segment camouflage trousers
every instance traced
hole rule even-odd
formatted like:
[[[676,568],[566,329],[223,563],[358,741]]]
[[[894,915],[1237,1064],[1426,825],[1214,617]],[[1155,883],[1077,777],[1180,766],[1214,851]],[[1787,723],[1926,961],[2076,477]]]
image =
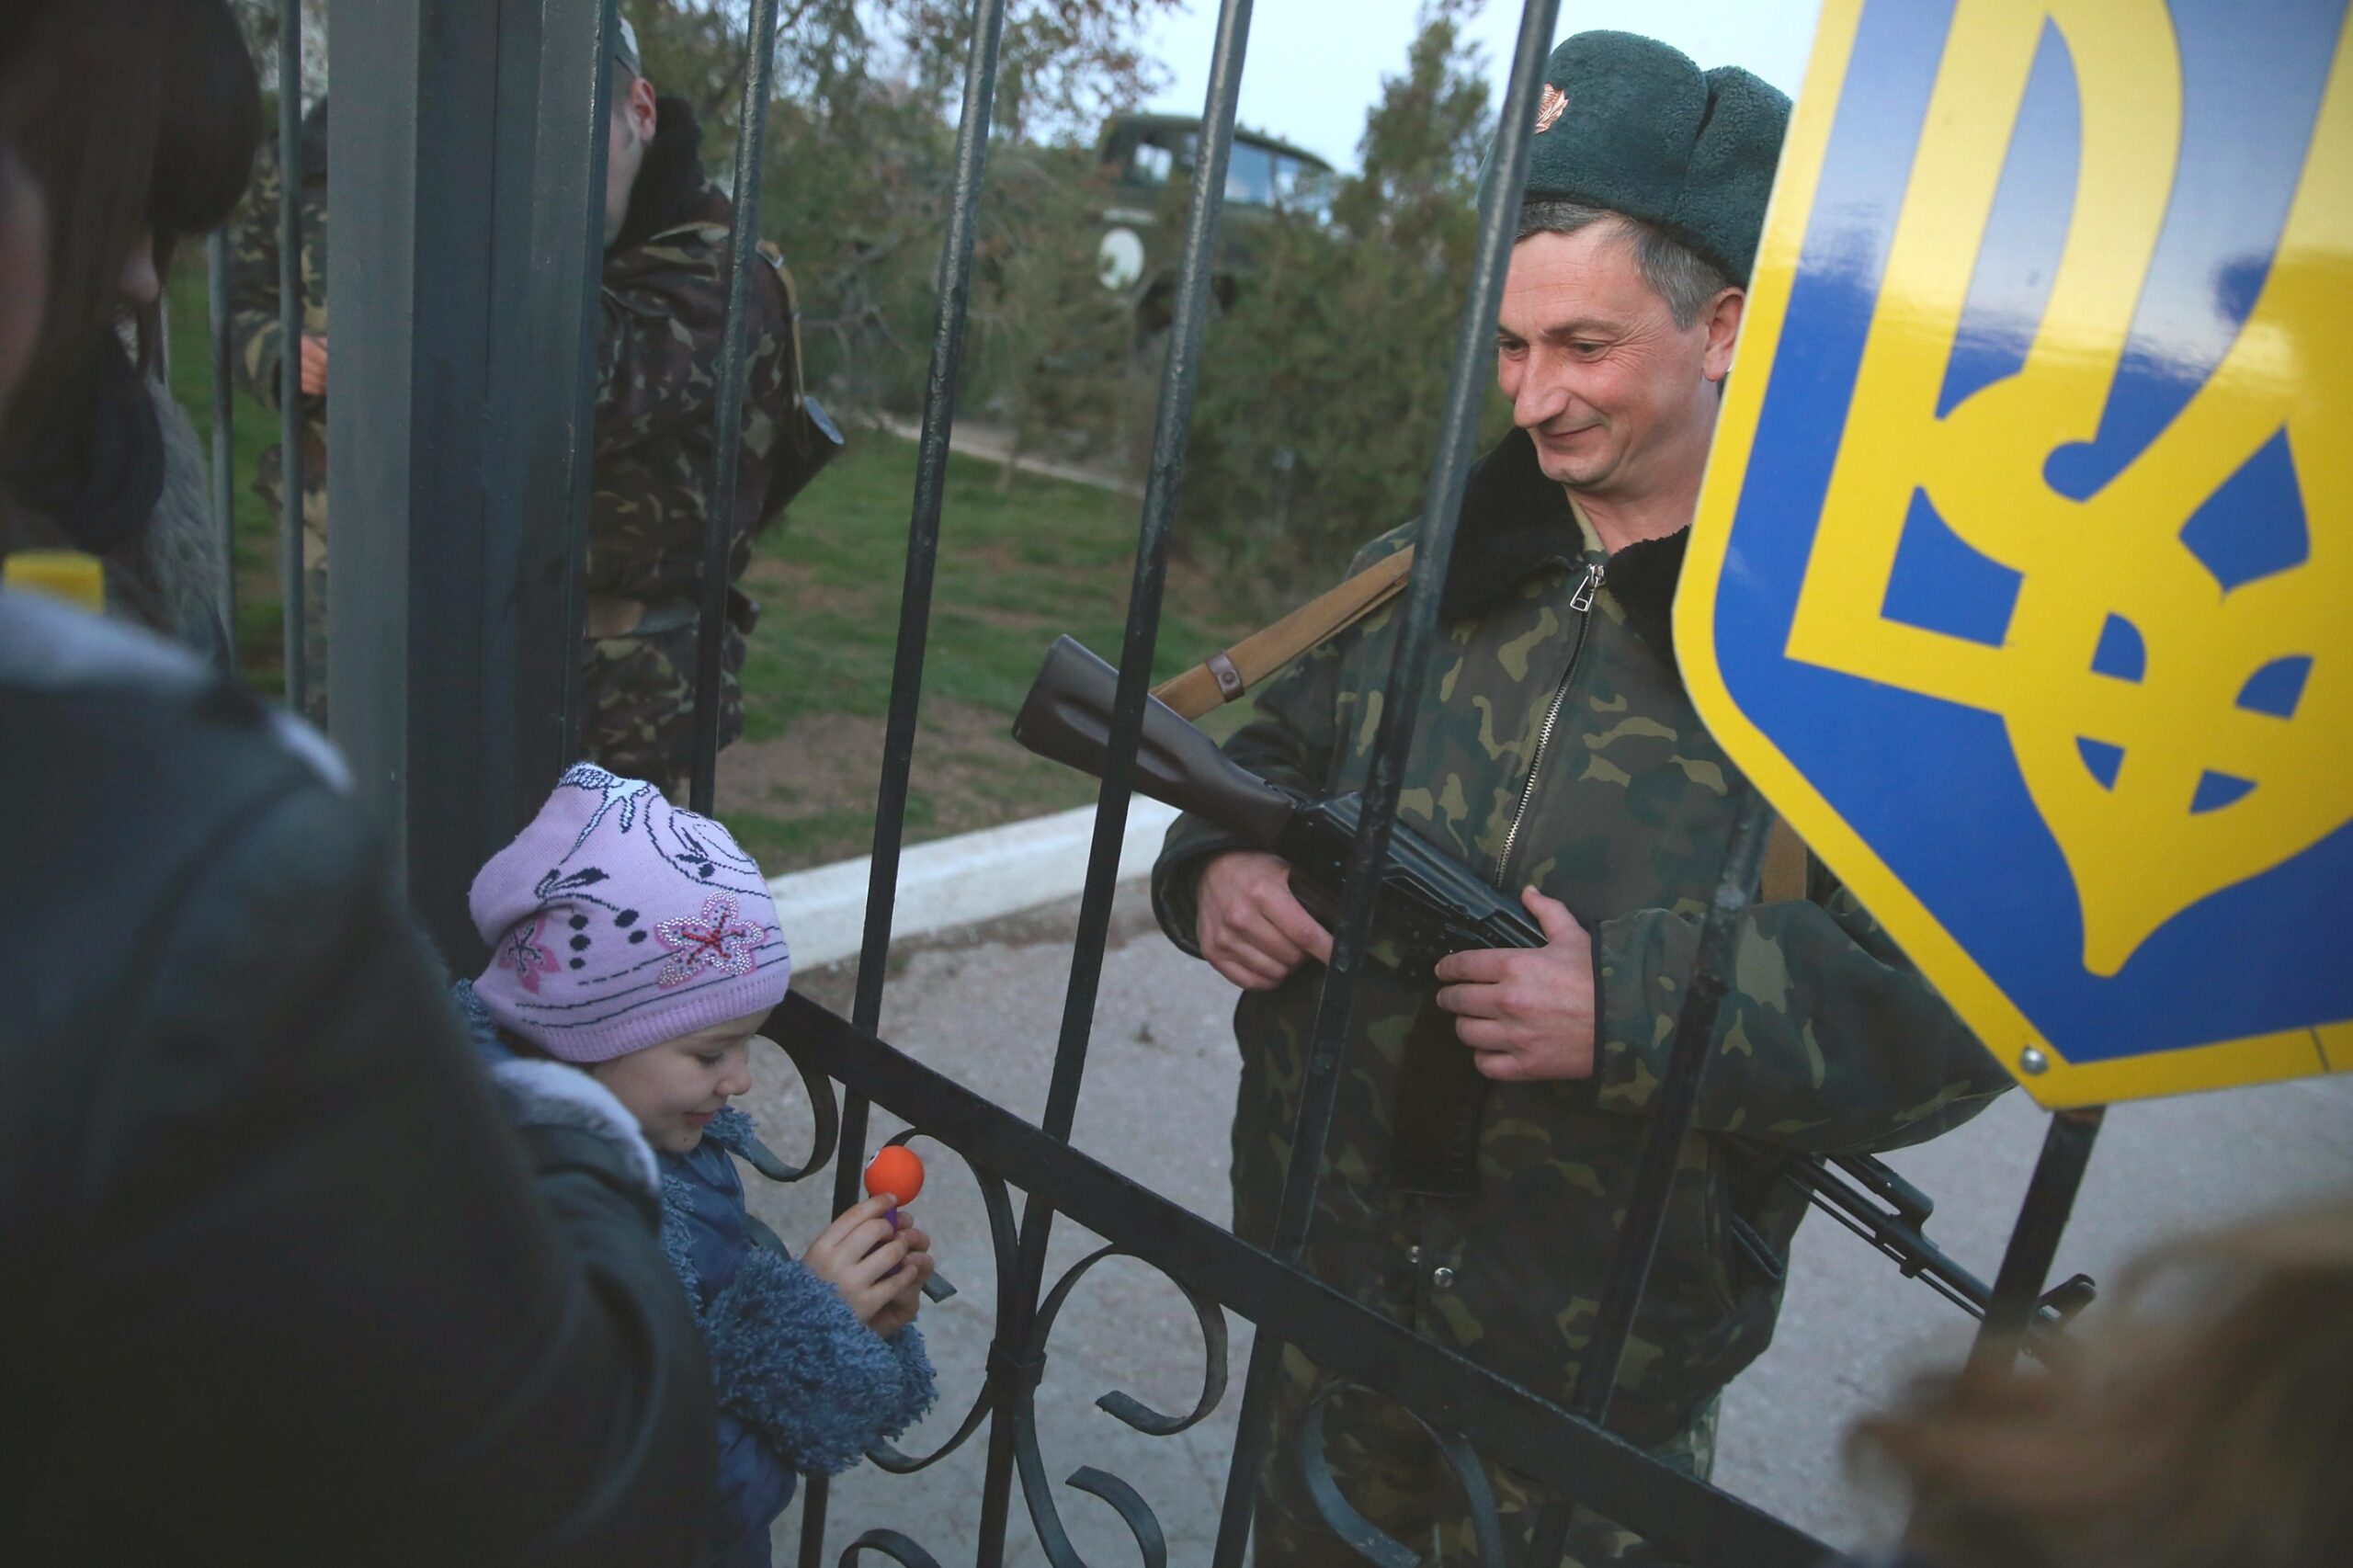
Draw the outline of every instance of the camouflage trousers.
[[[1368,1392],[1336,1393],[1323,1404],[1325,1458],[1342,1494],[1370,1522],[1431,1563],[1463,1568],[1481,1563],[1462,1490],[1427,1432],[1401,1408]],[[1258,1487],[1252,1556],[1256,1568],[1359,1568],[1367,1561],[1346,1546],[1324,1520],[1308,1489],[1297,1437],[1309,1407],[1331,1382],[1296,1346],[1285,1346],[1272,1418],[1273,1434]],[[1581,1509],[1568,1535],[1562,1568],[1589,1568],[1605,1563],[1630,1568],[1677,1568],[1680,1562],[1622,1528]],[[1524,1562],[1528,1531],[1546,1496],[1539,1484],[1491,1461],[1485,1469],[1498,1506],[1506,1563]],[[1714,1455],[1719,1401],[1711,1400],[1689,1427],[1648,1450],[1656,1458],[1700,1480],[1709,1477]]]
[[[694,686],[698,630],[692,623],[652,634],[589,640],[583,672],[582,751],[588,759],[620,776],[647,779],[674,799],[693,772]],[[723,637],[719,744],[723,748],[743,734],[744,707],[739,677],[747,647],[743,634],[731,622]]]

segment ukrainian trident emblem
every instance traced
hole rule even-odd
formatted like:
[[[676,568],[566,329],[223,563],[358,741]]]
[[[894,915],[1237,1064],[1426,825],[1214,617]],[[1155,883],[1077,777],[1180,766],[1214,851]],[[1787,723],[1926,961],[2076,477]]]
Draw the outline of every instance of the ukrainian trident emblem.
[[[2353,592],[2353,58],[2333,5],[2290,7],[2329,23],[2302,114],[2264,176],[2197,141],[2222,84],[2210,53],[2229,49],[2156,0],[1961,0],[1912,165],[1911,186],[1937,199],[1907,202],[1895,223],[1787,656],[2000,716],[2022,778],[2070,871],[2080,899],[2084,969],[2114,975],[2157,928],[2208,896],[2280,865],[2353,821],[2353,683],[2345,623]],[[1973,596],[1987,608],[1975,625],[1955,624],[1950,607]],[[1942,577],[1943,606],[1902,581]],[[2279,186],[2269,223],[2261,222],[2265,183]]]

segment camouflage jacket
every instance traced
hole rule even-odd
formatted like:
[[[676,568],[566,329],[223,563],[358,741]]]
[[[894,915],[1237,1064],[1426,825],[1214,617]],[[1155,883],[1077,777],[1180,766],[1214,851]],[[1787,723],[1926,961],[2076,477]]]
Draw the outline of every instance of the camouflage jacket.
[[[692,607],[697,602],[713,452],[713,428],[734,213],[731,201],[703,174],[699,162],[700,131],[686,100],[665,97],[623,227],[605,256],[595,449],[595,487],[586,578],[587,594],[634,599],[650,606]],[[776,514],[771,501],[798,387],[788,288],[775,255],[764,246],[751,277],[742,450],[732,509],[731,584],[746,569],[754,537]],[[737,595],[733,616],[747,631],[752,608]]]
[[[1745,781],[1698,721],[1674,666],[1665,627],[1683,539],[1646,542],[1606,557],[1517,431],[1483,459],[1470,482],[1400,805],[1401,818],[1507,889],[1532,882],[1566,903],[1595,940],[1597,1067],[1590,1081],[1492,1085],[1481,1123],[1479,1196],[1464,1202],[1403,1197],[1382,1180],[1400,1048],[1422,997],[1374,955],[1363,976],[1309,1249],[1312,1272],[1502,1373],[1563,1400],[1573,1390],[1708,901]],[[1926,1139],[1968,1118],[2008,1083],[1998,1067],[1851,895],[1817,871],[1809,899],[1754,906],[1743,928],[1694,1126],[1611,1422],[1646,1444],[1678,1431],[1770,1340],[1789,1245],[1807,1201],[1779,1173],[1797,1154],[1878,1149]],[[1279,783],[1317,794],[1363,787],[1395,631],[1394,606],[1314,651],[1261,689],[1255,717],[1225,746],[1236,761]],[[1234,1018],[1244,1071],[1233,1135],[1236,1228],[1253,1241],[1270,1236],[1323,970],[1310,962],[1273,992],[1244,994]],[[1153,879],[1156,915],[1174,941],[1195,953],[1198,877],[1205,859],[1236,844],[1214,826],[1188,816],[1174,824]],[[1370,545],[1358,567],[1410,542],[1404,528]]]
[[[280,380],[284,348],[280,317],[279,212],[284,181],[279,150],[273,142],[256,157],[254,181],[232,227],[229,246],[229,288],[231,347],[236,376],[246,391],[273,411],[280,408]],[[328,257],[327,102],[323,98],[305,117],[301,142],[302,181],[300,206],[304,334],[324,337],[328,333],[327,261]],[[306,437],[303,472],[306,558],[313,567],[324,563],[326,523],[324,443],[326,416],[324,397],[304,395],[301,412]],[[261,457],[254,482],[256,491],[282,515],[281,447],[275,443]]]

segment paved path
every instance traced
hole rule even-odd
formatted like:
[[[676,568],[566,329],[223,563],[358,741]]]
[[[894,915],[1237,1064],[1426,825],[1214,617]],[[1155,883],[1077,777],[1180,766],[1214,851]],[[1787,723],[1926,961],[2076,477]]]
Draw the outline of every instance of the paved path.
[[[1039,453],[1017,453],[1015,437],[1010,427],[959,415],[950,429],[950,451],[1003,466],[1013,461],[1020,471],[1139,498],[1144,494],[1141,481],[1120,465],[1104,459],[1073,462],[1054,460]],[[909,441],[919,441],[923,430],[919,420],[885,412],[863,416],[888,432]]]
[[[1849,1483],[1837,1450],[1847,1423],[1886,1398],[1914,1369],[1949,1364],[1965,1345],[1967,1324],[1959,1312],[1819,1216],[1800,1233],[1777,1343],[1727,1393],[1718,1482],[1838,1544],[1859,1544],[1885,1527],[1890,1506]],[[2058,1267],[2112,1281],[2124,1260],[2156,1240],[2353,1184],[2353,1077],[2120,1108],[2109,1116]],[[1045,1469],[1055,1481],[1091,1462],[1133,1481],[1160,1516],[1173,1564],[1208,1561],[1249,1327],[1229,1314],[1233,1380],[1219,1414],[1176,1439],[1146,1439],[1093,1407],[1097,1396],[1120,1388],[1167,1412],[1190,1408],[1203,1369],[1199,1333],[1181,1297],[1148,1268],[1122,1260],[1099,1267],[1074,1295],[1054,1336],[1039,1401]],[[1228,1023],[1234,992],[1203,965],[1183,959],[1154,934],[1130,894],[1114,923],[1126,938],[1108,955],[1076,1143],[1205,1216],[1226,1216],[1226,1137],[1236,1067]],[[986,939],[914,954],[890,983],[883,1033],[904,1049],[1033,1120],[1041,1110],[1069,965],[1070,910],[1000,925]],[[2021,1096],[2011,1096],[1955,1134],[1894,1160],[1939,1201],[1931,1233],[1960,1258],[1990,1278],[2040,1143],[2045,1119]],[[919,1209],[961,1294],[923,1318],[942,1376],[942,1407],[902,1446],[917,1454],[946,1440],[975,1394],[991,1324],[994,1285],[977,1190],[956,1160],[939,1158]],[[835,1484],[825,1564],[860,1531],[883,1524],[906,1531],[947,1563],[969,1561],[986,1447],[985,1430],[938,1467],[904,1478],[864,1467]],[[1058,1485],[1056,1501],[1077,1550],[1097,1568],[1141,1561],[1108,1507]],[[780,1147],[806,1135],[806,1109],[772,1056],[752,1108]],[[822,1225],[825,1194],[806,1185],[757,1194],[759,1209],[796,1247]],[[1010,1562],[1044,1562],[1017,1488]],[[1095,1239],[1063,1224],[1056,1233],[1050,1279],[1093,1247]],[[847,981],[834,972],[808,977],[813,994],[847,1011]],[[793,1562],[801,1510],[797,1503],[777,1530],[778,1562]]]

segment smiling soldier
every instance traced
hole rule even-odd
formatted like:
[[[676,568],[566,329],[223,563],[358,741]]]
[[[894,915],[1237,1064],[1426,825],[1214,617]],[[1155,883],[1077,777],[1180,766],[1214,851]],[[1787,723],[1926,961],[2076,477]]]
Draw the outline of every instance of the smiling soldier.
[[[1550,939],[1540,949],[1461,953],[1439,964],[1435,996],[1375,960],[1364,972],[1305,1263],[1319,1278],[1552,1399],[1572,1399],[1707,903],[1747,784],[1699,722],[1677,673],[1667,621],[1789,111],[1786,97],[1739,68],[1707,71],[1653,40],[1597,31],[1566,40],[1552,56],[1497,330],[1498,375],[1517,426],[1470,475],[1399,808],[1401,818],[1523,900]],[[1805,895],[1768,898],[1745,916],[1697,1116],[1612,1411],[1611,1428],[1695,1475],[1709,1473],[1720,1391],[1771,1338],[1790,1241],[1807,1201],[1780,1171],[1808,1154],[1873,1150],[1926,1140],[1974,1114],[2008,1081],[1852,895],[1815,866]],[[1233,1144],[1236,1230],[1262,1244],[1270,1237],[1330,936],[1291,895],[1285,864],[1188,815],[1173,827],[1154,875],[1155,911],[1170,937],[1245,990],[1234,1020],[1244,1069]],[[1226,751],[1251,770],[1313,795],[1364,786],[1396,629],[1392,609],[1364,619],[1270,682]],[[1472,1537],[1437,1450],[1400,1410],[1355,1393],[1325,1407],[1328,1460],[1351,1504],[1415,1550],[1471,1561]],[[1291,1565],[1358,1561],[1318,1519],[1293,1438],[1324,1379],[1290,1349],[1259,1495],[1256,1561]],[[1581,1512],[1569,1562],[1668,1561],[1629,1532]],[[1535,1489],[1492,1465],[1508,1537],[1524,1537]],[[1486,1085],[1448,1117],[1434,1051]],[[1372,542],[1358,569],[1410,543],[1411,526]]]

